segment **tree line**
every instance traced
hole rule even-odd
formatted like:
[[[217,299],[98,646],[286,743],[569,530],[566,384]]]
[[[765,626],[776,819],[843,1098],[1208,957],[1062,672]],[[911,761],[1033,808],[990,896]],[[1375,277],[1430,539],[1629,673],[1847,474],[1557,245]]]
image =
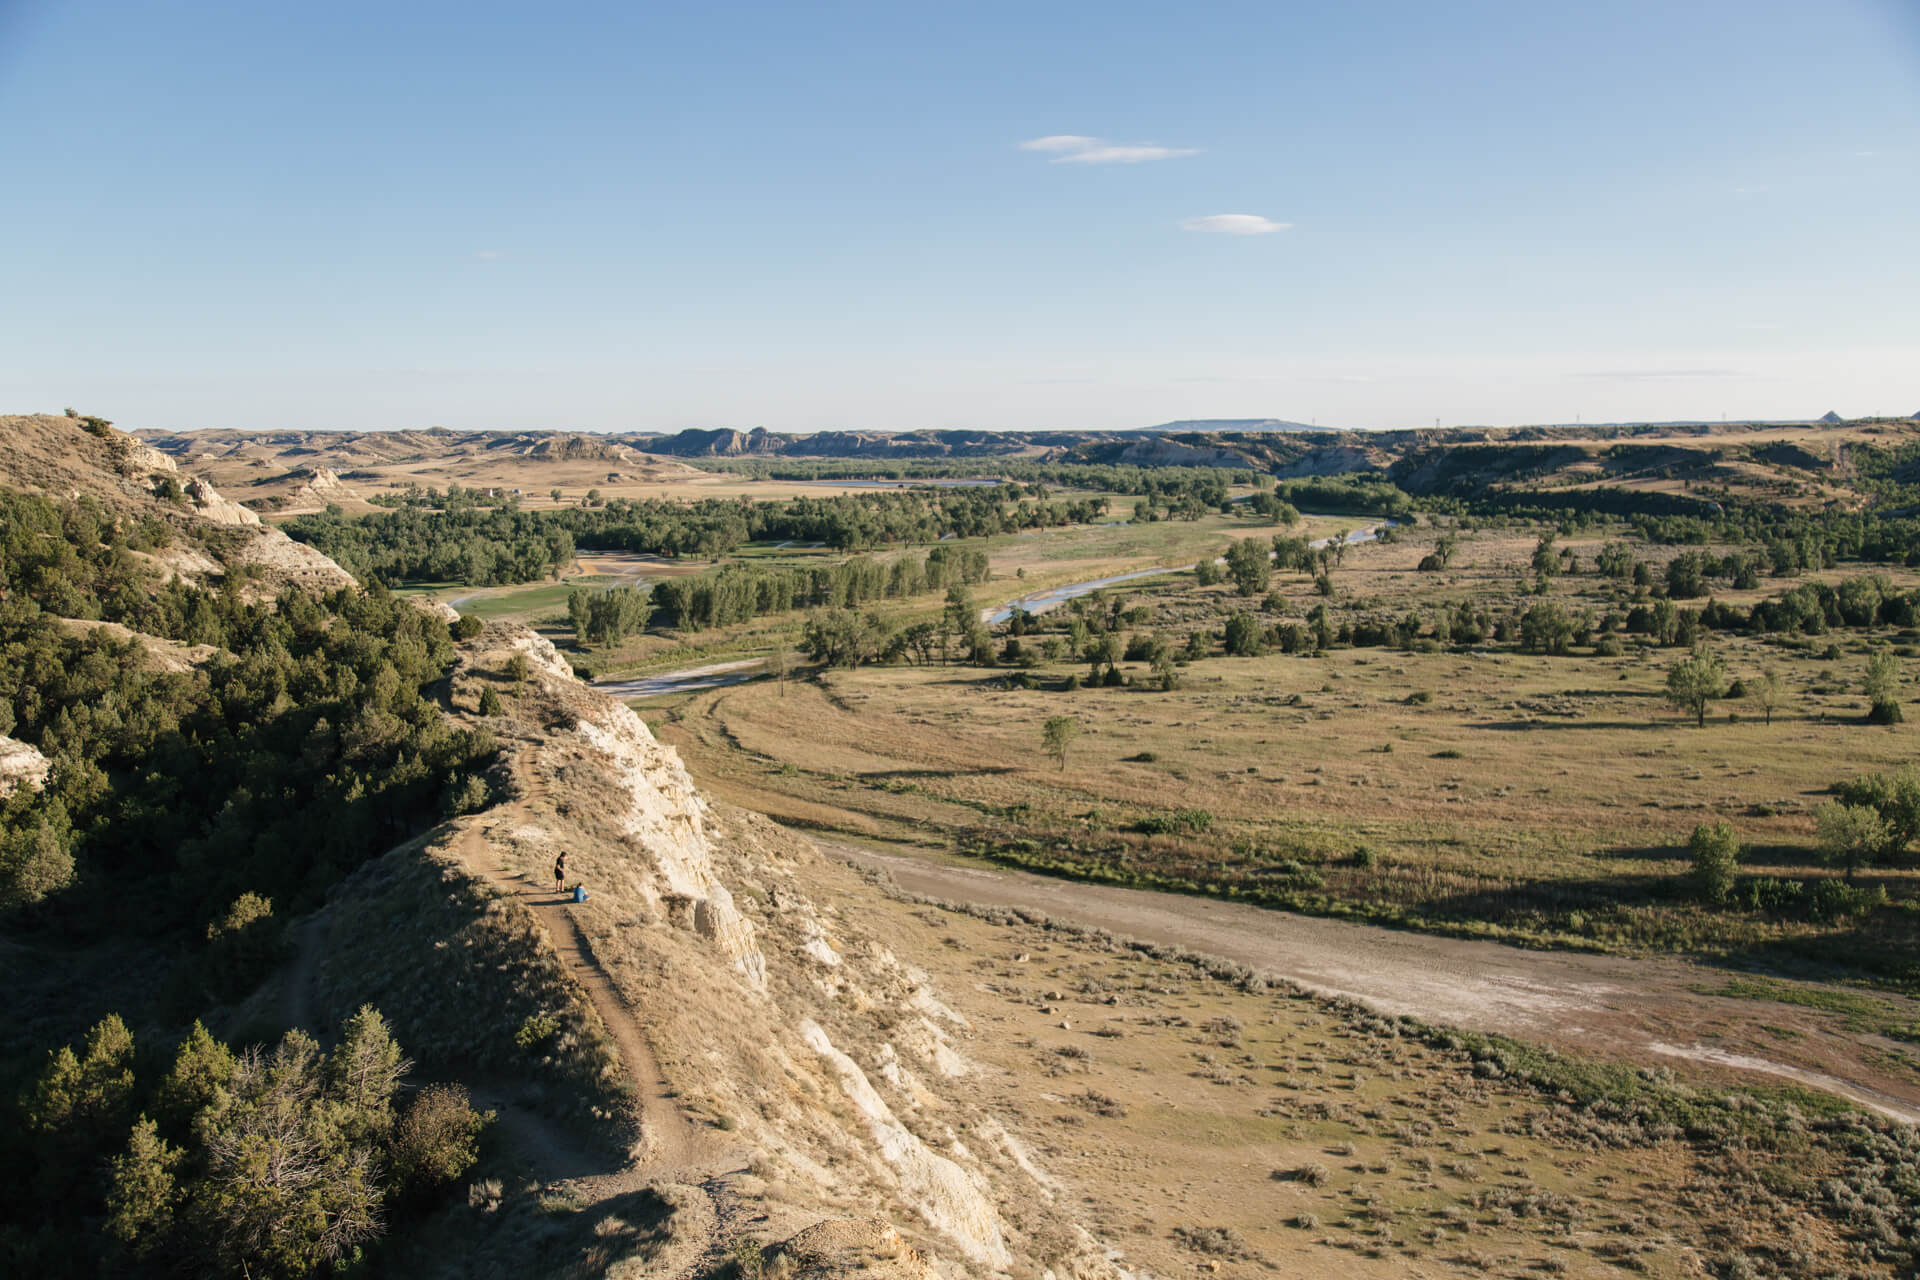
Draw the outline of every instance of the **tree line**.
[[[476,586],[503,585],[560,576],[578,550],[619,551],[668,556],[720,557],[754,541],[789,541],[821,544],[837,550],[863,551],[885,546],[970,538],[1093,521],[1107,510],[1104,498],[1050,499],[1042,486],[1009,484],[974,488],[876,493],[762,502],[709,498],[694,502],[612,499],[599,506],[535,510],[465,506],[450,510],[415,508],[350,517],[333,508],[322,514],[297,518],[282,526],[289,535],[316,546],[363,581],[395,586],[411,581],[450,581]]]

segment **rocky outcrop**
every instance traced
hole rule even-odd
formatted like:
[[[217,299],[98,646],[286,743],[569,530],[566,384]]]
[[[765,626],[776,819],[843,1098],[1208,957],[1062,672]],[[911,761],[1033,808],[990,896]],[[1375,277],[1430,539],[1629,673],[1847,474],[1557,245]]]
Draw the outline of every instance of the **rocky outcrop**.
[[[905,963],[838,905],[857,880],[802,838],[702,795],[678,757],[631,710],[582,685],[550,643],[523,628],[493,623],[466,650],[449,686],[451,704],[502,743],[511,802],[476,818],[486,832],[487,860],[518,882],[547,883],[556,854],[567,852],[566,877],[586,889],[586,901],[565,907],[569,925],[626,1002],[610,1021],[631,1017],[687,1116],[750,1143],[752,1154],[702,1162],[660,1122],[640,1147],[684,1186],[728,1186],[757,1200],[770,1219],[758,1233],[792,1269],[822,1276],[866,1272],[903,1279],[1016,1274],[1112,1280],[1114,1270],[1031,1156],[995,1115],[978,1104],[966,1042],[978,1032],[937,998],[926,974]],[[494,687],[504,715],[475,716],[488,686]]]
[[[683,457],[721,457],[766,456],[783,452],[789,437],[777,436],[760,427],[749,432],[724,429],[709,430],[689,429],[677,434],[648,441],[645,446],[648,452]]]
[[[250,509],[222,497],[209,481],[193,476],[183,486],[187,498],[193,503],[196,514],[213,523],[244,527],[257,527],[262,524],[259,515]]]
[[[50,763],[33,745],[0,735],[0,800],[10,796],[22,787],[37,791],[43,788],[50,769]]]

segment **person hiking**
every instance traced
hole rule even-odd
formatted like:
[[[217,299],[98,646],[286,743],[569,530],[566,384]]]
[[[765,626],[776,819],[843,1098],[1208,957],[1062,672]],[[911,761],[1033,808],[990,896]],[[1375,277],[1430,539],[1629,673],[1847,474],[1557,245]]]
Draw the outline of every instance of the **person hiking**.
[[[565,888],[567,854],[563,851],[558,856],[554,864],[554,875],[556,887],[556,891],[564,892]]]

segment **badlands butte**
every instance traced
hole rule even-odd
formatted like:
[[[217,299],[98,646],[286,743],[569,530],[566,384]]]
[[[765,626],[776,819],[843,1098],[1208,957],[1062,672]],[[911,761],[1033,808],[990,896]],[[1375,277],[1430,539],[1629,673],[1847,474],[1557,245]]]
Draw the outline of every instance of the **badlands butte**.
[[[1914,657],[1920,429],[1902,420],[1360,434],[1241,422],[1100,435],[134,432],[76,413],[0,418],[0,855],[6,1019],[0,1261],[8,1274],[744,1277],[1769,1276],[1911,1276],[1920,1257],[1920,1032],[1908,820],[1917,822],[1904,659]],[[1142,575],[1043,612],[1008,606],[1120,574]]]

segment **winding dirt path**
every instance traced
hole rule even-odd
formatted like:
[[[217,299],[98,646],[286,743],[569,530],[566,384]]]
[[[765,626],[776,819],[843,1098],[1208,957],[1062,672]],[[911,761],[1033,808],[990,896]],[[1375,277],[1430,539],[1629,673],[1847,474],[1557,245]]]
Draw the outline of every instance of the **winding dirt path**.
[[[484,825],[469,826],[449,847],[468,867],[523,903],[542,923],[559,958],[587,995],[636,1085],[641,1139],[625,1156],[614,1156],[572,1129],[512,1101],[510,1081],[470,1080],[469,1092],[476,1105],[495,1112],[500,1134],[542,1183],[566,1183],[590,1206],[652,1187],[673,1207],[674,1227],[664,1253],[652,1261],[651,1273],[672,1277],[689,1276],[717,1259],[727,1240],[716,1191],[721,1175],[739,1168],[740,1156],[690,1123],[661,1071],[646,1034],[591,951],[570,911],[571,900],[502,867],[485,836],[501,823],[527,817],[524,799],[489,811]],[[330,917],[324,907],[289,930],[293,951],[280,994],[279,1011],[285,1024],[322,1034],[312,993],[330,931]]]
[[[863,868],[887,872],[904,891],[940,899],[1034,910],[1058,920],[1149,942],[1174,945],[1266,970],[1322,994],[1348,996],[1389,1014],[1542,1042],[1569,1051],[1643,1064],[1683,1058],[1724,1077],[1770,1075],[1834,1093],[1895,1119],[1920,1124],[1920,1074],[1876,1067],[1902,1048],[1880,1036],[1848,1029],[1842,1017],[1821,1010],[1706,993],[1727,980],[1728,972],[1679,960],[1520,950],[1497,943],[1447,938],[1181,895],[1082,883],[996,867],[934,862],[816,838],[822,849]]]
[[[488,826],[470,828],[453,847],[464,862],[522,903],[541,921],[559,958],[586,995],[611,1038],[638,1091],[641,1137],[632,1168],[647,1175],[640,1180],[678,1180],[681,1174],[706,1175],[729,1157],[722,1146],[707,1139],[687,1118],[660,1069],[647,1038],[606,971],[593,956],[571,912],[572,900],[500,866],[485,835],[508,817],[501,809],[494,809]],[[502,807],[511,812],[519,805]]]

